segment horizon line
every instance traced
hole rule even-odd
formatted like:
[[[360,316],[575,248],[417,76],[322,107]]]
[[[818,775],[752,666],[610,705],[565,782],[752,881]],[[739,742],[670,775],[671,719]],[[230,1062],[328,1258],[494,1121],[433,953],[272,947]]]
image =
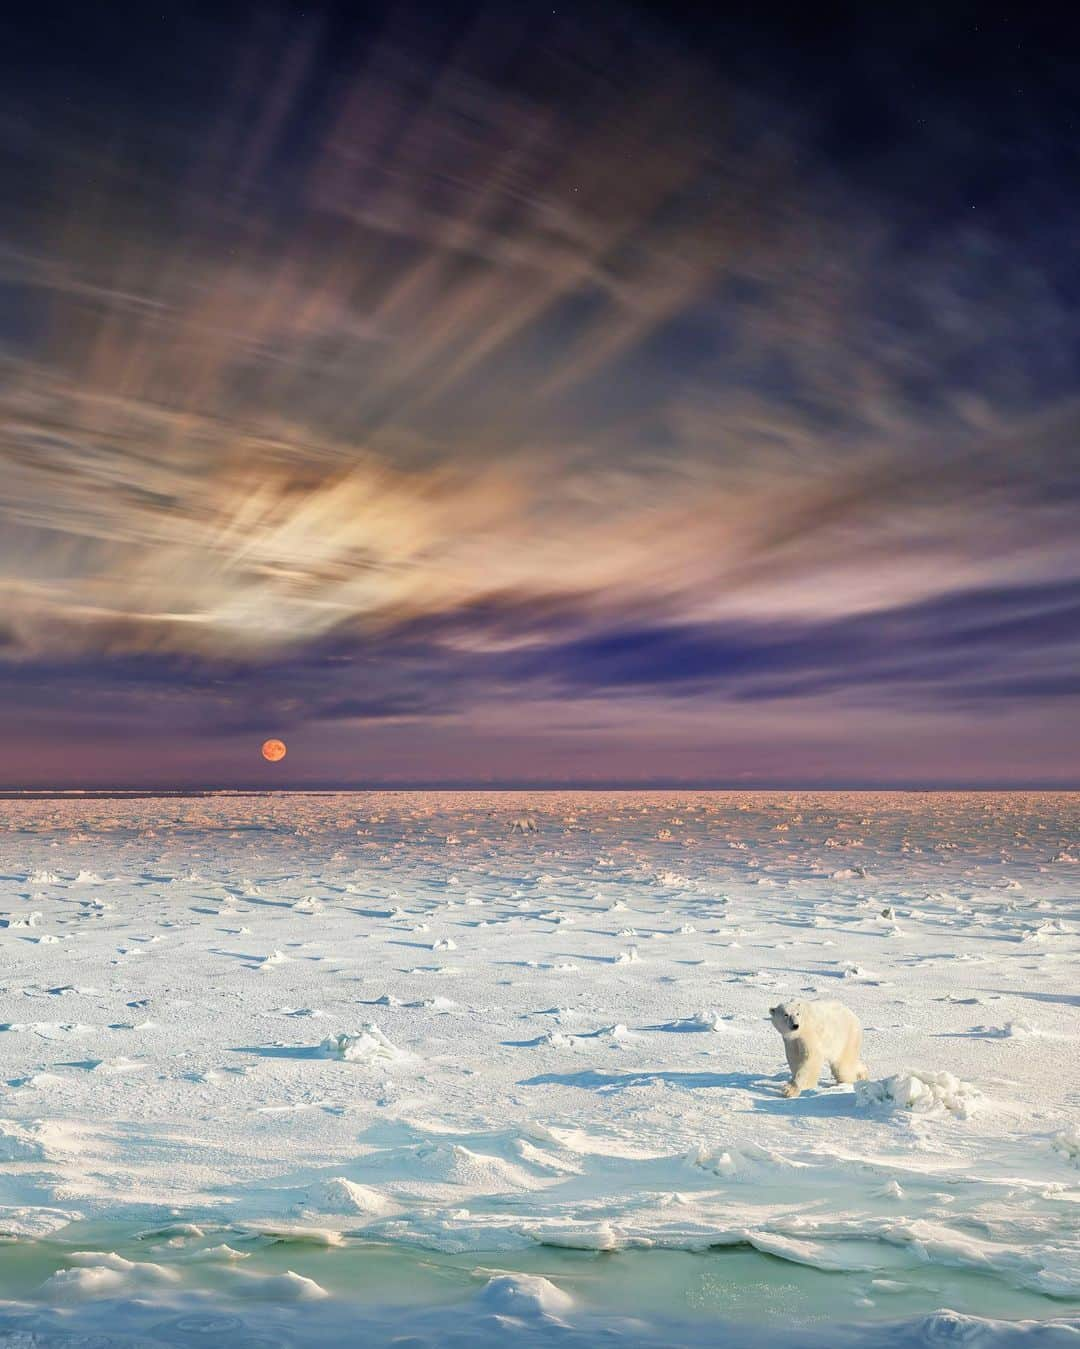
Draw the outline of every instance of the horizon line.
[[[784,780],[693,781],[674,779],[630,780],[616,779],[585,782],[550,779],[508,781],[420,779],[358,783],[315,782],[268,785],[264,783],[172,784],[139,785],[128,783],[82,785],[0,786],[0,800],[79,796],[169,796],[235,794],[239,795],[300,794],[354,794],[420,791],[443,792],[572,792],[675,791],[700,792],[778,791],[946,793],[951,792],[1080,792],[1080,780],[1009,780],[992,783],[960,779],[940,781],[859,779],[830,781],[798,779]]]

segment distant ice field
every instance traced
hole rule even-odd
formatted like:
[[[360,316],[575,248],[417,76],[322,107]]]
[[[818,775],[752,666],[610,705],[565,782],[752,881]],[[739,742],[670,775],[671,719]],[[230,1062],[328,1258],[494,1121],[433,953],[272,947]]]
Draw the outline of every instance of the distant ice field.
[[[368,1344],[484,1343],[511,1330],[528,1344],[739,1344],[872,1343],[888,1322],[897,1343],[1080,1343],[1080,1089],[1076,1035],[1080,990],[1080,795],[1060,793],[701,793],[401,792],[3,801],[0,822],[0,1345],[245,1344],[349,1343],[361,1324]],[[870,1081],[782,1098],[784,1048],[766,1013],[777,1000],[839,997],[862,1017]]]

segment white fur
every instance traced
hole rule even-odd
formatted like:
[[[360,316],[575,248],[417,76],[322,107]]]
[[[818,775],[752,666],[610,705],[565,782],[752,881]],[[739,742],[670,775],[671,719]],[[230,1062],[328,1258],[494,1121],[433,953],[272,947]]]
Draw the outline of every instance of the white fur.
[[[867,1068],[861,1059],[862,1025],[852,1010],[837,1000],[789,1002],[770,1009],[770,1018],[784,1039],[786,1056],[793,1077],[782,1089],[784,1096],[795,1097],[804,1089],[816,1086],[824,1066],[827,1062],[837,1083],[848,1083],[868,1077]]]

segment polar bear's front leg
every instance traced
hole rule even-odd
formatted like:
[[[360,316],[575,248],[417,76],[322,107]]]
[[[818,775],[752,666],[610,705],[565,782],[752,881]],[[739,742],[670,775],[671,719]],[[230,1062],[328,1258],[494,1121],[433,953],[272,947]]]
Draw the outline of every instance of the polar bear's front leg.
[[[807,1057],[793,1076],[792,1081],[785,1085],[784,1095],[792,1097],[797,1096],[802,1090],[815,1087],[819,1080],[823,1065],[823,1058],[819,1055],[812,1055]]]
[[[791,1081],[782,1087],[782,1094],[786,1097],[797,1097],[802,1090],[816,1086],[823,1066],[823,1056],[810,1053],[802,1041],[788,1038],[785,1042],[786,1055],[792,1074]]]

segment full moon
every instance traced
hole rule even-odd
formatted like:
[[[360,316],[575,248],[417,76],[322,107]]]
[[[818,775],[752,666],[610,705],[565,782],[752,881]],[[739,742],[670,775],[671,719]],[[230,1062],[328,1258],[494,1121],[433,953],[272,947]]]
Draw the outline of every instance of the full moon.
[[[263,744],[261,748],[262,755],[267,761],[276,762],[284,758],[287,752],[287,748],[284,742],[279,739],[268,739]]]

